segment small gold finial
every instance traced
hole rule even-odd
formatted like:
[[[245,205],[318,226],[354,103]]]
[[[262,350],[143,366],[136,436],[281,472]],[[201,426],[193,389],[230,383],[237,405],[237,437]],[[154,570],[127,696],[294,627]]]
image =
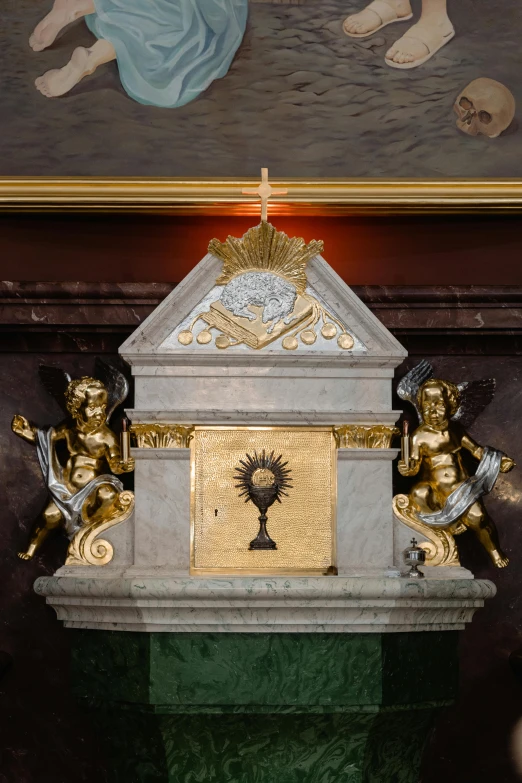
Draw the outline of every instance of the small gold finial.
[[[248,195],[257,195],[261,200],[261,221],[268,221],[268,201],[271,196],[276,195],[285,195],[289,192],[285,189],[281,190],[274,190],[268,180],[268,168],[261,168],[261,184],[255,189],[243,189],[241,194]]]

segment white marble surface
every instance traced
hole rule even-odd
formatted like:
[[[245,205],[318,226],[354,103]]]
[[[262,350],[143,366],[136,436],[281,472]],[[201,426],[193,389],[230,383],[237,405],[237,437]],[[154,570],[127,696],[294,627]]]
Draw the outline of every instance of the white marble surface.
[[[376,413],[366,410],[354,412],[336,411],[320,411],[301,408],[287,411],[247,410],[238,409],[227,411],[219,409],[183,409],[178,407],[174,410],[126,409],[127,416],[135,423],[169,423],[187,425],[211,425],[290,426],[338,426],[346,424],[356,424],[367,425],[382,424],[393,426],[401,414],[401,410]]]
[[[131,565],[134,561],[134,541],[135,519],[135,512],[128,519],[103,533],[98,537],[108,541],[113,545],[114,554],[110,565],[117,567]],[[103,566],[95,566],[94,568],[103,569]]]
[[[138,568],[165,566],[178,572],[188,574],[190,562],[190,449],[132,449],[133,456],[139,455],[136,461],[135,478],[134,553],[133,565]]]
[[[308,264],[307,273],[309,283],[323,301],[337,313],[350,332],[355,332],[364,344],[369,355],[397,357],[405,358],[407,354],[406,350],[369,309],[354,293],[321,256],[317,256]]]
[[[165,364],[183,362],[187,356],[197,356],[200,363],[222,362],[221,352],[214,346],[201,350],[192,346],[166,347],[166,341],[173,332],[211,292],[221,271],[221,262],[209,253],[121,346],[120,353],[132,365],[157,364],[160,356]],[[367,352],[367,356],[359,359],[378,358],[383,361],[390,359],[398,365],[407,353],[400,344],[334,271],[320,255],[309,261],[307,268],[308,282],[324,304],[340,318],[351,334],[355,334]],[[307,354],[315,360],[322,355],[329,361],[343,358],[343,354],[351,354],[338,348],[334,340],[332,345],[321,351],[298,351],[294,354],[281,348],[230,352],[226,351],[231,360],[244,361],[243,353],[250,355],[255,363],[259,357],[268,356],[286,363]]]
[[[474,577],[471,571],[463,567],[454,566],[452,567],[442,567],[422,566],[420,569],[427,579],[473,579]],[[403,566],[401,570],[404,575],[406,575],[408,571],[408,567]]]
[[[35,584],[36,592],[45,597],[67,627],[135,631],[192,632],[322,632],[353,633],[458,630],[463,629],[486,599],[495,597],[496,589],[492,582],[481,580],[410,580],[399,578],[291,577],[182,578],[150,576],[134,577],[125,573],[119,576],[91,577],[40,577]]]
[[[173,447],[163,448],[150,448],[131,448],[131,456],[136,460],[143,460],[147,461],[156,460],[178,460],[185,461],[190,460],[190,448],[184,448]]]
[[[393,516],[390,500],[392,493],[392,470],[391,461],[396,455],[396,449],[338,449],[337,508],[337,566],[340,575],[352,573],[358,567],[380,569],[384,572],[393,566]]]
[[[212,377],[139,376],[135,376],[135,404],[138,409],[146,409],[171,411],[181,407],[184,411],[218,409],[225,414],[239,410],[246,412],[264,410],[269,414],[298,411],[328,413],[344,413],[370,410],[377,414],[390,412],[391,408],[391,378],[334,378],[317,375],[311,371],[306,375],[279,377],[273,374],[251,377],[246,369],[241,375],[233,377],[221,375]]]
[[[396,458],[400,450],[396,448],[354,448],[342,447],[337,449],[337,456],[338,462],[353,461],[359,462],[362,461],[376,461],[385,463],[389,463]]]

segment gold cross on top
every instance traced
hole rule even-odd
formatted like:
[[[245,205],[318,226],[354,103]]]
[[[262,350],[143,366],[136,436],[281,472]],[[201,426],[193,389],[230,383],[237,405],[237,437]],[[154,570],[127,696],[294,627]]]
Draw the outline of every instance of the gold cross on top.
[[[289,192],[286,190],[274,190],[268,180],[268,168],[261,168],[261,184],[255,189],[243,189],[241,194],[248,195],[257,195],[261,200],[261,221],[267,221],[268,217],[268,201],[271,196],[276,195],[285,195]]]

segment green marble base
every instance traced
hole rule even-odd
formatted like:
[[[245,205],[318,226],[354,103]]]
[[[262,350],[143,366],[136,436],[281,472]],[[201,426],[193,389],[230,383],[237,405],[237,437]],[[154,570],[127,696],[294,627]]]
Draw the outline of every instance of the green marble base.
[[[338,783],[417,783],[422,749],[435,716],[455,697],[458,669],[456,632],[384,634],[272,634],[142,633],[74,631],[73,680],[76,695],[94,715],[105,744],[110,783]]]

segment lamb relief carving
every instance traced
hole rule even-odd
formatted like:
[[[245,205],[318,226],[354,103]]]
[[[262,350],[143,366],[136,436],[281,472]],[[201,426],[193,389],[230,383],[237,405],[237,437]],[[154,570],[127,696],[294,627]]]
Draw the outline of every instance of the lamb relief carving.
[[[232,279],[225,287],[220,298],[224,307],[238,317],[245,317],[251,321],[256,321],[256,314],[247,308],[251,306],[263,307],[262,320],[263,324],[271,323],[266,330],[269,335],[282,319],[286,325],[293,320],[292,316],[297,296],[297,292],[295,286],[276,275],[265,272],[249,272]]]

